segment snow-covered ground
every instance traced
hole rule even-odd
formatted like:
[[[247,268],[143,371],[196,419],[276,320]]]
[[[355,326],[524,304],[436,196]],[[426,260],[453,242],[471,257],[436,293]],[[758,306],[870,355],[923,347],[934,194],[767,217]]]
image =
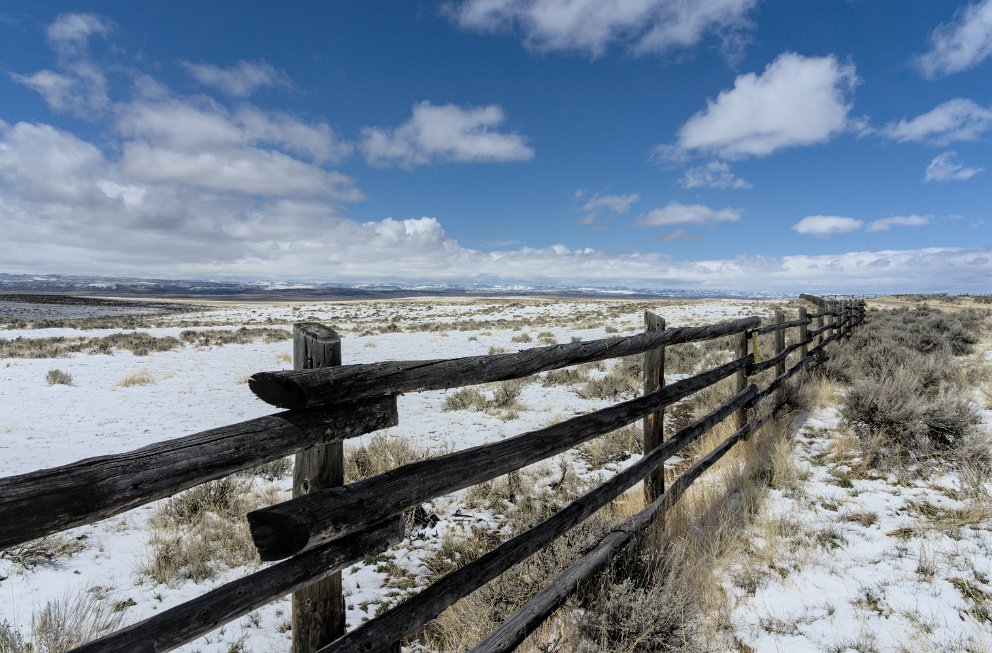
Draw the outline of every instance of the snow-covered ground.
[[[759,522],[776,525],[753,533],[752,548],[764,548],[763,536],[783,538],[786,555],[769,570],[727,570],[736,636],[744,651],[989,650],[990,624],[976,617],[971,593],[992,591],[992,523],[987,512],[974,524],[947,526],[949,520],[969,505],[961,480],[952,476],[901,486],[888,479],[846,479],[842,461],[831,458],[838,424],[837,414],[830,407],[811,416],[799,432],[795,455],[809,474],[793,491],[771,491]],[[250,393],[245,380],[254,372],[291,367],[291,341],[180,348],[138,356],[122,350],[109,355],[80,353],[61,358],[0,358],[0,477],[121,451],[274,412]],[[297,321],[320,321],[334,326],[342,336],[344,363],[460,356],[537,346],[540,333],[550,332],[558,342],[641,331],[646,307],[665,317],[669,326],[700,324],[769,312],[772,303],[734,300],[658,301],[439,300],[415,299],[368,302],[216,305],[201,312],[152,317],[143,332],[159,337],[176,336],[184,329],[233,329],[244,325],[288,329]],[[0,555],[0,620],[28,637],[34,616],[46,603],[89,593],[123,613],[124,623],[133,623],[255,570],[249,567],[221,568],[211,579],[157,584],[146,572],[153,529],[148,520],[164,503],[158,502],[65,534],[76,552],[26,566]],[[605,400],[583,399],[568,385],[523,385],[515,416],[472,410],[441,410],[452,391],[413,394],[399,397],[400,424],[385,433],[437,451],[460,449],[527,431],[608,404]],[[181,648],[186,652],[288,651],[289,598],[273,603]],[[441,518],[436,527],[420,529],[389,554],[390,562],[417,575],[424,552],[438,545],[444,533],[467,520],[492,520],[485,511],[463,511],[459,496],[439,499],[426,507]],[[344,570],[350,627],[370,618],[387,598],[387,566],[371,562]],[[117,331],[62,328],[3,330],[0,338],[99,338]],[[252,481],[281,499],[288,498],[290,478]],[[55,367],[72,375],[72,385],[48,385],[45,375]],[[122,382],[128,375],[145,370],[153,382],[131,385]],[[594,474],[574,458],[567,458],[588,479]],[[370,440],[369,434],[346,443],[352,448]]]
[[[992,508],[985,493],[978,492],[966,473],[950,472],[924,480],[856,473],[849,464],[849,450],[835,405],[816,411],[798,431],[793,457],[802,474],[792,487],[770,491],[749,533],[750,547],[724,574],[738,650],[769,652],[992,652]],[[992,430],[992,411],[984,410],[984,427]],[[985,492],[992,490],[992,484],[985,482]]]
[[[214,427],[276,412],[251,394],[245,380],[256,371],[290,368],[292,345],[286,341],[203,347],[190,346],[138,356],[126,351],[103,354],[76,353],[63,358],[0,358],[0,477],[68,463],[90,456],[120,452]],[[151,326],[138,330],[157,337],[176,336],[184,329],[229,329],[246,325],[290,329],[293,322],[318,321],[333,325],[343,337],[343,363],[485,354],[496,347],[509,351],[538,345],[538,334],[550,331],[559,342],[641,331],[645,307],[665,316],[670,326],[707,323],[767,312],[769,302],[717,300],[644,302],[516,300],[417,300],[290,304],[218,305],[202,312],[149,317]],[[223,569],[210,579],[168,585],[155,582],[140,570],[149,561],[150,518],[163,502],[157,502],[110,519],[65,533],[78,552],[27,566],[0,556],[0,620],[28,637],[34,615],[48,602],[90,594],[124,612],[124,624],[138,621],[255,570],[247,568]],[[386,431],[389,437],[406,438],[425,448],[454,450],[513,435],[606,405],[607,401],[581,398],[569,388],[531,383],[523,387],[516,417],[510,419],[476,410],[441,411],[447,392],[427,392],[399,397],[400,425]],[[287,650],[289,601],[285,598],[183,647],[185,651]],[[386,576],[372,564],[355,566],[344,573],[351,627],[376,614]],[[397,564],[416,570],[421,550],[439,542],[444,530],[462,518],[456,499],[438,499],[429,508],[443,518],[435,528],[415,533],[416,544],[408,542],[390,553]],[[3,330],[0,338],[96,338],[119,332],[114,329],[47,328]],[[71,374],[72,385],[48,385],[45,375],[54,368]],[[147,372],[153,382],[128,386],[123,380],[135,372]],[[276,482],[280,498],[288,498],[289,476]],[[364,436],[348,442],[349,448],[369,440]],[[518,341],[526,333],[532,342]]]

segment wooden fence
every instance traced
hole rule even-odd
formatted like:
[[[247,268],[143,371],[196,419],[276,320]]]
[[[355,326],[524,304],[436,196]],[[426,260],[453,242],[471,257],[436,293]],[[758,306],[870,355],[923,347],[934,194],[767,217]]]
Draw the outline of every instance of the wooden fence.
[[[246,515],[261,559],[278,563],[75,649],[80,652],[158,652],[172,649],[292,592],[294,653],[397,650],[399,642],[457,601],[554,541],[644,479],[647,506],[608,535],[471,650],[478,652],[510,651],[631,540],[671,507],[692,483],[738,442],[762,427],[762,420],[749,418],[753,409],[802,369],[816,362],[829,344],[848,336],[865,319],[863,300],[833,301],[802,295],[820,309],[812,315],[800,308],[798,320],[785,321],[779,310],[769,325],[755,316],[706,326],[667,328],[661,317],[646,312],[644,334],[526,349],[515,353],[461,358],[341,365],[340,338],[323,325],[295,325],[293,371],[255,373],[248,385],[259,398],[286,411],[155,444],[123,454],[94,457],[63,466],[0,479],[0,549],[111,516],[212,480],[295,453],[293,499]],[[405,513],[428,500],[507,474],[643,418],[644,457],[543,522],[509,540],[347,634],[339,571],[402,540]],[[343,486],[342,440],[398,424],[396,395],[519,378],[567,366],[639,354],[645,355],[645,395],[507,439],[409,464],[374,477]],[[732,337],[736,345],[732,361],[667,385],[664,378],[665,346]],[[729,377],[735,377],[735,394],[722,405],[667,438],[664,432],[664,408]],[[663,463],[731,415],[737,431],[665,487]],[[761,360],[759,335],[775,333],[774,355]],[[749,378],[774,367],[774,378],[763,390],[748,382]],[[798,329],[797,340],[786,348],[785,330]],[[798,360],[786,370],[788,357],[798,350]]]

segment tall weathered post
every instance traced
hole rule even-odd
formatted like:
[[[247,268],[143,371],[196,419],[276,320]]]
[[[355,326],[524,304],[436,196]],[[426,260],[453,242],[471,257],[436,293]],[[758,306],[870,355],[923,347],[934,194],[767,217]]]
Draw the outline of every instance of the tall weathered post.
[[[799,327],[799,338],[801,343],[800,350],[800,360],[805,359],[808,354],[808,345],[805,344],[808,336],[808,330],[807,325],[804,324]],[[807,310],[803,307],[798,308],[798,316],[800,320],[807,320]]]
[[[644,393],[648,394],[662,388],[665,384],[664,374],[665,352],[663,347],[644,352]],[[664,407],[657,412],[646,416],[643,421],[643,446],[645,455],[664,442]],[[651,503],[665,491],[663,464],[645,478],[644,485],[646,502]],[[646,332],[664,331],[666,327],[665,319],[646,310],[644,315]]]
[[[312,653],[345,633],[345,605],[342,593],[341,572],[336,572],[292,594],[292,653]],[[320,489],[343,485],[344,477],[343,441],[339,441],[325,445],[318,445],[296,453],[293,474],[293,498],[299,497]],[[302,323],[294,325],[293,341],[294,349],[294,370],[339,366],[342,362],[340,337],[333,329],[318,323]]]
[[[736,336],[735,351],[735,359],[739,359],[748,355],[748,341],[749,331],[744,331]],[[747,386],[747,369],[742,369],[736,373],[735,380],[735,392],[740,394]],[[738,409],[735,415],[736,429],[739,430],[745,426],[748,422],[748,408],[743,408]]]
[[[781,355],[785,348],[785,330],[780,328],[775,331],[775,356]],[[775,367],[775,374],[776,378],[786,372],[786,365],[785,360],[780,360]],[[774,323],[779,324],[784,323],[784,313],[780,310],[774,310]]]

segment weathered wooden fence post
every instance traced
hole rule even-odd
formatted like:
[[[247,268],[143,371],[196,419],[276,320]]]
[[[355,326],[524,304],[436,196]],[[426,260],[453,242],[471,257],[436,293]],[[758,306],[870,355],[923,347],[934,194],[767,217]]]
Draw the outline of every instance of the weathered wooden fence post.
[[[336,572],[292,594],[292,653],[312,653],[345,633],[345,605],[342,593],[341,572]],[[293,474],[293,498],[299,497],[323,488],[341,486],[344,480],[343,442],[339,441],[330,444],[314,446],[296,453]],[[341,340],[333,329],[319,323],[302,323],[294,325],[293,341],[294,349],[294,370],[311,369],[341,365]]]
[[[821,314],[816,317],[815,324],[816,330],[821,332],[817,336],[817,346],[821,345],[824,339],[823,333],[821,330],[823,326],[824,322],[824,318],[822,314]],[[820,314],[824,309],[820,308]]]
[[[657,390],[665,385],[664,373],[665,355],[665,347],[646,351],[644,355],[644,393],[648,394]],[[661,410],[645,417],[643,421],[643,454],[645,455],[664,442],[664,407]],[[650,503],[659,497],[665,490],[663,464],[645,478],[644,485],[646,503]],[[665,319],[648,311],[644,311],[645,331],[664,331],[666,327]]]
[[[775,336],[775,356],[780,355],[785,349],[785,329],[779,329],[774,332]],[[776,378],[785,373],[786,365],[785,360],[780,360],[775,367],[775,374]],[[774,323],[779,324],[785,321],[783,312],[780,310],[774,310]]]
[[[746,330],[736,336],[735,351],[735,359],[739,359],[748,355],[748,346],[749,332]],[[735,392],[739,393],[746,389],[748,377],[746,368],[736,372],[735,382]],[[742,407],[736,411],[736,429],[739,430],[745,426],[748,422],[748,409]]]
[[[808,333],[808,327],[804,324],[799,327],[799,336],[800,342],[804,343],[800,346],[800,360],[805,359],[808,354],[808,347],[805,343],[807,339]],[[807,312],[804,307],[800,307],[798,311],[798,316],[800,320],[807,320]]]

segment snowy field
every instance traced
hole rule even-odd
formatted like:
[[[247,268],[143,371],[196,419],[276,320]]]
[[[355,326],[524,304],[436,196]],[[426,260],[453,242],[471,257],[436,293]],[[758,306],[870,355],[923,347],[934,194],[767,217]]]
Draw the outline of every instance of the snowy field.
[[[368,302],[268,304],[217,304],[199,312],[144,317],[148,324],[136,330],[158,338],[180,338],[184,330],[223,331],[244,327],[286,330],[279,341],[201,346],[185,342],[169,351],[93,353],[82,351],[55,358],[7,357],[0,360],[0,477],[138,447],[274,412],[251,393],[245,381],[254,372],[292,367],[290,333],[293,322],[319,321],[332,326],[341,334],[344,363],[473,355],[642,331],[645,308],[664,316],[669,326],[702,324],[751,315],[768,316],[773,303],[736,300],[660,301],[440,300],[415,299]],[[835,481],[842,464],[829,455],[837,427],[836,411],[824,410],[810,416],[800,432],[794,456],[809,471],[801,492],[772,494],[764,510],[782,520],[781,537],[788,538],[792,521],[803,524],[800,534],[828,532],[831,545],[810,548],[796,545],[775,575],[762,577],[749,591],[728,583],[737,638],[744,651],[869,651],[990,650],[990,620],[975,619],[968,593],[992,592],[992,523],[987,513],[974,525],[949,525],[941,520],[961,506],[962,478],[939,478],[924,485],[894,486],[886,479],[852,481],[849,487]],[[205,579],[158,582],[148,570],[155,516],[165,502],[161,501],[65,534],[62,554],[50,558],[0,555],[0,622],[28,638],[40,610],[47,604],[90,595],[127,624],[136,622],[257,569],[251,566],[217,566]],[[613,402],[583,398],[567,385],[524,384],[514,411],[442,410],[451,392],[428,392],[399,397],[399,424],[385,433],[435,451],[457,450],[544,426]],[[275,602],[180,649],[206,652],[289,650],[289,598]],[[407,592],[389,586],[388,569],[378,561],[344,570],[349,627],[356,626]],[[404,543],[389,552],[389,561],[417,576],[420,556],[460,522],[493,518],[484,511],[465,512],[457,496],[438,499],[426,508],[441,519],[435,526],[418,528]],[[110,336],[122,330],[60,328],[4,330],[3,340],[67,338],[71,343]],[[271,501],[287,499],[291,485],[288,474],[272,480],[251,479],[251,491]],[[71,375],[71,384],[49,384],[45,377],[54,368]],[[567,458],[586,477],[619,469],[625,462],[594,472]],[[767,534],[755,533],[753,547],[762,548]],[[346,448],[369,442],[369,435],[346,442]]]

